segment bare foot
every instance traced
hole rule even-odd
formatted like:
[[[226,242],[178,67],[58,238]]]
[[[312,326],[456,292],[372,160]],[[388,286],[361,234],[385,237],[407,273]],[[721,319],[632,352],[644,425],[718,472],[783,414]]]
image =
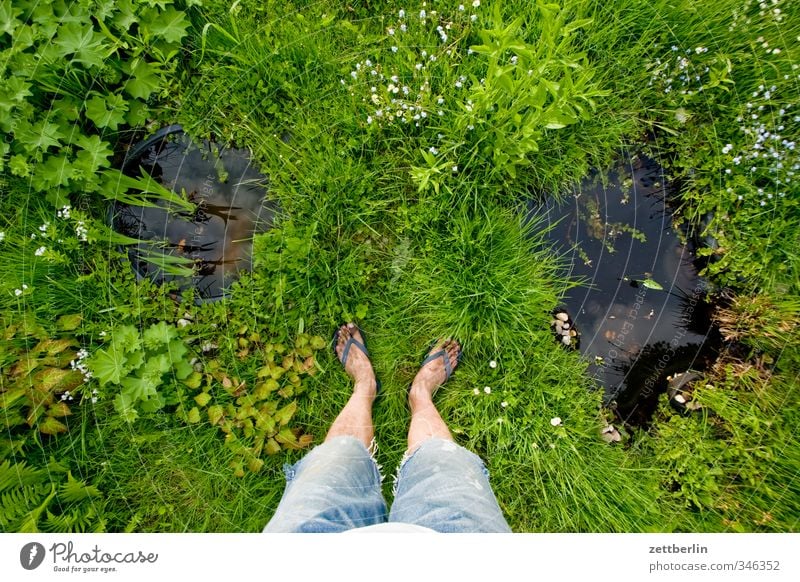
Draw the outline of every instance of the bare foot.
[[[431,401],[435,392],[447,379],[447,375],[444,357],[439,357],[429,362],[422,367],[413,380],[409,394],[410,401]],[[431,355],[441,350],[445,350],[451,369],[455,369],[458,363],[458,359],[461,349],[460,345],[455,340],[449,339],[437,343],[427,355]]]
[[[374,398],[377,393],[377,386],[375,374],[369,358],[356,344],[351,344],[345,363],[345,370],[351,378],[355,381],[354,394],[359,393]],[[340,326],[338,340],[334,350],[341,361],[347,341],[352,337],[363,345],[364,341],[358,327],[351,323]]]

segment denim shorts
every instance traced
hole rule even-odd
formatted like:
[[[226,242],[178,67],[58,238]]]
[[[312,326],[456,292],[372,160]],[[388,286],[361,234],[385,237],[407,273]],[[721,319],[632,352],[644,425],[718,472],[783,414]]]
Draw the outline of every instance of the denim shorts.
[[[488,472],[478,456],[449,440],[434,438],[426,440],[409,456],[402,461],[397,476],[395,498],[390,513],[381,492],[381,475],[378,465],[362,442],[353,437],[343,436],[334,438],[316,447],[295,465],[286,465],[286,488],[275,514],[263,530],[268,533],[289,532],[338,532],[388,522],[412,524],[441,532],[485,533],[510,531],[489,484]]]

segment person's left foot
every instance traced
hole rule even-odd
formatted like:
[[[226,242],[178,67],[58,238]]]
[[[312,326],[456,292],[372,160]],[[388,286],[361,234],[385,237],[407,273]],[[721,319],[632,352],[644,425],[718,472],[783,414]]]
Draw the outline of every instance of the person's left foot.
[[[347,358],[344,364],[345,370],[355,382],[354,393],[361,393],[372,398],[377,395],[377,384],[375,374],[369,357],[356,344],[352,344],[347,354]],[[352,338],[364,345],[364,340],[357,326],[351,322],[340,327],[335,350],[337,356],[341,361],[347,341]]]
[[[436,344],[430,351],[428,356],[444,351],[443,355],[422,366],[412,382],[409,394],[410,400],[431,400],[436,391],[448,378],[447,369],[445,365],[445,357],[448,362],[450,370],[454,370],[458,364],[461,347],[459,343],[451,338]]]

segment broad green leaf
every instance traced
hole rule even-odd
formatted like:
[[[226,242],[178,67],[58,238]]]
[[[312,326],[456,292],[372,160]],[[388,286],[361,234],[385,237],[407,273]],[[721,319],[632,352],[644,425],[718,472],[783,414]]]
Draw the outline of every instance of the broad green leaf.
[[[199,422],[201,418],[199,409],[197,407],[193,407],[189,412],[187,416],[187,422],[193,424]]]
[[[126,101],[121,96],[113,94],[109,94],[104,97],[96,95],[86,102],[86,116],[95,123],[98,128],[103,128],[108,127],[115,131],[119,126],[125,122],[125,113],[128,108]]]
[[[26,157],[18,154],[11,157],[9,161],[9,168],[12,174],[19,177],[26,177],[30,176],[31,166],[27,161]]]
[[[142,368],[139,370],[142,376],[150,379],[157,384],[160,383],[161,377],[171,369],[171,365],[170,360],[167,354],[159,354],[154,356],[149,357]]]
[[[64,423],[51,416],[45,416],[44,418],[37,426],[40,432],[44,434],[52,435],[67,432],[69,428]]]
[[[280,452],[281,448],[277,441],[273,437],[267,440],[264,446],[264,452],[268,455],[272,455],[276,454]]]
[[[157,396],[158,380],[147,376],[142,377],[130,376],[121,379],[120,383],[123,388],[123,392],[130,400],[134,404],[139,400],[145,400],[149,398]]]
[[[160,12],[153,10],[147,11],[147,22],[142,21],[142,24],[152,35],[164,38],[167,42],[176,43],[180,42],[183,37],[186,36],[189,23],[185,18],[185,14],[171,7],[168,8]]]
[[[109,163],[109,158],[113,155],[113,151],[110,147],[109,142],[102,140],[99,136],[95,135],[88,136],[81,133],[74,142],[83,149],[83,152],[79,152],[78,157],[81,157],[81,153],[87,156],[92,160],[95,169],[102,167],[108,167]]]
[[[196,389],[200,387],[203,377],[203,376],[200,372],[192,371],[183,381],[184,385],[192,389]]]
[[[178,380],[183,380],[189,377],[194,371],[192,365],[188,362],[184,360],[180,360],[175,363],[173,359],[173,365],[175,376]]]
[[[28,153],[32,153],[38,150],[44,151],[51,147],[57,147],[61,146],[61,140],[65,135],[58,124],[51,123],[45,120],[39,120],[39,121],[20,130],[15,141],[19,141]]]
[[[32,376],[33,387],[42,392],[61,392],[73,389],[83,383],[83,376],[79,371],[75,370],[54,368],[49,367],[41,370]]]
[[[183,358],[188,351],[187,347],[182,340],[178,339],[172,339],[167,346],[167,352],[171,361],[173,365],[178,362],[183,360]]]
[[[51,155],[47,156],[44,162],[34,167],[34,173],[31,180],[34,187],[41,191],[45,191],[62,186],[67,186],[74,173],[71,165],[67,156],[63,155]]]
[[[116,411],[122,418],[128,422],[132,422],[135,421],[138,415],[134,407],[132,398],[120,392],[114,399],[114,406]]]
[[[121,376],[125,371],[126,358],[121,348],[114,342],[107,350],[101,348],[87,360],[87,365],[103,387],[106,383],[120,384]]]
[[[63,331],[72,331],[78,328],[82,322],[83,316],[79,314],[64,315],[60,317],[56,320],[56,326],[58,330]]]
[[[133,325],[122,325],[114,328],[111,333],[111,337],[112,343],[122,348],[124,351],[129,353],[140,349],[141,345],[141,339],[138,330]]]
[[[211,400],[211,395],[206,392],[202,392],[196,395],[194,399],[201,408],[206,406]]]
[[[144,412],[155,412],[163,408],[166,403],[166,401],[160,393],[157,393],[153,396],[151,396],[141,401],[139,405],[140,409]]]
[[[0,109],[10,110],[15,104],[23,102],[26,98],[33,95],[30,91],[31,85],[20,77],[12,76],[11,78],[5,79],[0,87]]]
[[[278,434],[274,437],[276,441],[282,444],[287,445],[295,444],[297,442],[297,438],[294,434],[289,427],[285,427],[280,430]]]
[[[286,425],[290,421],[292,417],[295,413],[297,409],[297,401],[293,401],[277,411],[274,415],[275,420],[282,425]]]
[[[212,425],[216,425],[220,420],[223,416],[224,412],[222,406],[218,405],[214,405],[209,407],[207,411],[209,421]]]
[[[142,125],[148,120],[149,109],[146,103],[138,99],[129,100],[129,110],[125,118],[128,125],[132,127],[137,127]]]
[[[160,79],[157,69],[151,64],[140,58],[131,69],[129,78],[124,87],[125,91],[134,98],[147,99],[155,91],[160,87]]]
[[[116,12],[112,21],[114,26],[121,32],[128,32],[131,27],[138,22],[137,10],[132,0],[117,0],[115,3]]]
[[[254,473],[258,473],[262,468],[264,464],[263,460],[259,458],[253,457],[248,460],[248,467],[250,471]]]
[[[644,287],[649,289],[658,290],[663,290],[663,286],[654,280],[649,278],[641,282]]]
[[[60,26],[54,43],[59,49],[59,56],[64,57],[73,54],[73,60],[89,66],[103,67],[106,52],[109,48],[101,34],[94,31],[91,25],[82,25],[76,22],[66,22]]]
[[[167,344],[172,340],[177,337],[177,331],[175,327],[170,325],[163,321],[153,324],[144,332],[144,337],[143,337],[145,346],[151,349],[156,349],[163,345]]]
[[[3,0],[0,4],[0,36],[6,33],[13,37],[15,29],[24,23],[16,18],[22,14],[23,10],[14,7],[11,0]]]

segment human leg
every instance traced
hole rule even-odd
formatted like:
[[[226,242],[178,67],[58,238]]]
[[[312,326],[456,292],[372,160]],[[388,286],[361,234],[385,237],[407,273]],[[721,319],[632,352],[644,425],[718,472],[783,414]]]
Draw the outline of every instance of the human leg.
[[[373,446],[373,430],[371,410],[376,394],[375,376],[367,354],[354,343],[347,350],[347,342],[352,339],[363,345],[363,339],[357,327],[349,324],[340,328],[335,351],[355,383],[353,393],[345,406],[334,421],[323,444],[314,449],[295,465],[286,467],[287,486],[276,513],[265,528],[264,532],[334,532],[379,523],[386,520],[386,505],[380,490],[380,472],[370,452]]]
[[[445,354],[424,365],[415,378],[409,393],[412,416],[408,438],[408,452],[398,472],[396,495],[388,521],[412,523],[430,528],[440,532],[511,532],[489,485],[487,470],[479,457],[454,442],[449,430],[433,403],[433,396],[438,387],[448,379],[449,373],[457,365],[460,348],[456,342],[448,341],[431,351],[444,350]]]

